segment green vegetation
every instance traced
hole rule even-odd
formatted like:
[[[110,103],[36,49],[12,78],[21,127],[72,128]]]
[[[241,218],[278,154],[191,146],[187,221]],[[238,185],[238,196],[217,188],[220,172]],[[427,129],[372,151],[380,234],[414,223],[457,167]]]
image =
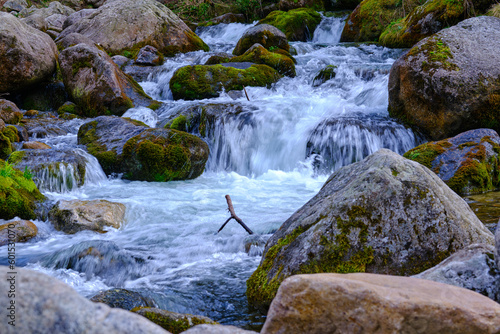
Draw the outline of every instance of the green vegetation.
[[[258,64],[263,64],[268,66],[274,69],[279,73],[286,76],[295,77],[296,74],[295,69],[295,65],[292,57],[268,50],[261,46],[260,46],[249,49],[243,55],[234,57],[229,60],[229,62],[250,62]],[[269,49],[274,48],[274,50],[281,50],[274,46]]]
[[[211,321],[207,318],[194,316],[195,315],[185,314],[182,315],[167,311],[148,307],[136,307],[131,310],[131,312],[135,312],[146,318],[165,329],[169,332],[175,334],[181,333],[194,326],[202,324],[218,324],[217,322]]]
[[[492,5],[492,7],[488,10],[489,11],[485,14],[489,16],[493,16],[499,18],[500,18],[500,3],[499,3]]]
[[[170,88],[175,99],[180,99],[191,100],[207,98],[218,97],[223,88],[227,91],[234,90],[242,90],[244,86],[269,86],[282,77],[275,70],[265,65],[253,65],[244,70],[218,65],[209,66],[201,65],[186,66],[177,70],[170,81]]]
[[[447,140],[441,140],[443,141],[425,143],[412,149],[404,154],[403,157],[417,162],[432,170],[436,173],[439,173],[439,166],[433,169],[433,162],[440,154],[444,153],[446,149],[451,147],[453,145]]]
[[[274,26],[284,32],[288,40],[293,41],[305,41],[312,38],[312,34],[321,21],[321,15],[313,9],[303,8],[299,8],[287,12],[277,11],[272,12],[265,18],[259,21],[259,24],[269,24]]]
[[[40,193],[35,184],[31,179],[31,173],[26,169],[24,173],[16,169],[8,162],[0,160],[0,216],[4,219],[10,219],[17,216],[23,219],[32,219],[36,218],[34,211],[36,201],[44,200],[44,196]]]

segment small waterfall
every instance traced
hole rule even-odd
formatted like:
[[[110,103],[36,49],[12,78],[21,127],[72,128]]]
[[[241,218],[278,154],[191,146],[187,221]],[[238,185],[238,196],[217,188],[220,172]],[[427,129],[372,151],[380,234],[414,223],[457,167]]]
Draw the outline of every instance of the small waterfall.
[[[212,26],[206,27],[200,27],[196,29],[196,32],[201,39],[211,47],[211,51],[215,49],[219,51],[227,52],[231,52],[234,47],[245,31],[255,24],[229,23],[231,24],[220,24]]]
[[[308,137],[306,156],[314,156],[314,166],[317,171],[328,174],[341,167],[358,161],[382,148],[387,148],[397,153],[402,154],[414,147],[418,140],[414,135],[412,131],[397,123],[385,117],[358,115],[360,116],[343,117],[325,120],[318,125]]]
[[[140,121],[151,127],[155,127],[157,123],[158,119],[158,116],[155,111],[145,107],[134,107],[136,108],[131,108],[126,111],[122,116],[122,117],[129,118]]]
[[[339,43],[340,39],[347,15],[343,15],[342,17],[324,17],[314,32],[313,38],[312,42],[319,44],[335,44]]]
[[[29,156],[32,160],[26,163],[21,163],[21,168],[27,167],[32,170],[33,178],[35,183],[41,191],[64,193],[70,192],[84,185],[94,185],[103,183],[107,178],[98,162],[96,158],[81,149],[73,149],[71,150],[57,150],[53,152],[47,151],[50,155],[44,155],[45,152],[37,152]]]

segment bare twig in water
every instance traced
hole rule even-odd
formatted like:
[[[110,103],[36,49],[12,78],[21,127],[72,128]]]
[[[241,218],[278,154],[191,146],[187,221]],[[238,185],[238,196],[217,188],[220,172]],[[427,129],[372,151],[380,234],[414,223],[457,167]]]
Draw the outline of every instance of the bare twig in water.
[[[250,101],[249,97],[246,90],[245,86],[243,86],[243,87],[247,100]],[[227,194],[226,196],[228,196]]]
[[[228,205],[228,209],[231,215],[221,227],[217,232],[218,233],[222,230],[231,219],[235,219],[251,236],[253,233],[253,232],[239,217],[235,214],[231,199],[229,195],[226,195],[225,197]]]

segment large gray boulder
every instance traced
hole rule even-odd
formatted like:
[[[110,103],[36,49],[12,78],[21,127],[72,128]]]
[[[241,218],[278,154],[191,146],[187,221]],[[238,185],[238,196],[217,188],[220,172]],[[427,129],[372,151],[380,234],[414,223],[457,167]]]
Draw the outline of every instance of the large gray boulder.
[[[252,304],[259,306],[269,305],[283,279],[294,274],[329,272],[363,272],[398,275],[414,275],[434,266],[456,251],[474,243],[493,244],[493,235],[478,219],[463,199],[455,193],[429,169],[415,162],[406,159],[386,149],[381,149],[360,162],[344,167],[331,175],[318,194],[291,216],[267,242],[260,265],[247,282],[247,297]]]
[[[110,227],[119,228],[123,222],[125,214],[125,205],[105,200],[92,200],[88,201],[78,200],[59,200],[49,213],[49,220],[53,222],[55,228],[69,234],[73,234],[83,230],[90,230],[98,232],[105,232],[105,227]]]
[[[14,16],[8,13],[0,12],[0,93],[5,92],[17,91],[37,84],[52,77],[56,70],[57,56],[57,47],[50,37],[46,34],[41,32],[22,22]]]
[[[9,291],[11,284],[15,286],[15,297],[9,298],[7,293],[1,294],[0,300],[6,309],[11,305],[11,301],[15,301],[15,316],[9,318],[6,310],[2,313],[5,318],[0,324],[0,332],[6,334],[29,333],[51,334],[56,333],[80,333],[97,334],[106,333],[113,334],[140,333],[163,334],[170,333],[142,317],[121,309],[113,309],[101,303],[94,303],[79,295],[74,289],[52,277],[42,273],[21,268],[16,268],[17,275],[8,274],[11,270],[5,266],[0,266],[0,276],[4,278],[0,281],[0,288],[4,291]],[[8,321],[14,321],[15,326],[11,325]]]
[[[101,46],[110,54],[119,54],[125,51],[134,53],[147,44],[156,48],[166,56],[172,56],[177,53],[201,50],[208,51],[208,47],[186,24],[164,5],[154,0],[112,0],[106,2],[94,12],[82,18],[64,30],[58,38],[62,38],[68,34],[76,32],[88,37]]]
[[[465,20],[454,26],[422,40],[394,63],[391,69],[389,80],[389,111],[390,115],[423,132],[433,140],[443,139],[474,128],[490,128],[500,132],[500,53],[498,47],[500,43],[500,18],[482,16]]]
[[[460,287],[474,291],[486,296],[493,300],[500,302],[500,272],[494,259],[494,246],[490,245],[477,244],[473,244],[457,252],[434,267],[414,276],[415,277],[435,281]]]
[[[477,293],[450,285],[414,278],[359,273],[357,274],[331,274],[299,275],[288,278],[282,283],[269,311],[261,334],[275,334],[279,333],[296,334],[308,333],[312,334],[335,333],[425,333],[429,334],[448,333],[472,334],[479,333],[498,333],[500,329],[500,305],[493,301]]]
[[[81,43],[74,46],[64,49],[59,56],[59,62],[62,74],[64,85],[75,103],[79,106],[80,114],[87,117],[93,117],[104,114],[108,115],[110,114],[121,115],[127,110],[135,106],[147,106],[152,102],[151,98],[145,94],[142,88],[129,76],[123,73],[107,54],[96,46]]]

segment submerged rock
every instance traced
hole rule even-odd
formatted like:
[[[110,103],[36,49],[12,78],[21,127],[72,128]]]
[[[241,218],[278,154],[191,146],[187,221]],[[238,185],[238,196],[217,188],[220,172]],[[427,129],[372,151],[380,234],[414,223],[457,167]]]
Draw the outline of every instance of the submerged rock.
[[[178,69],[174,74],[169,83],[172,94],[175,100],[181,99],[188,100],[193,100],[218,97],[221,91],[242,90],[244,86],[269,86],[279,80],[281,76],[277,71],[266,65],[252,65],[245,69],[238,69],[234,67],[230,67],[226,65],[203,65],[185,66]]]
[[[83,274],[87,280],[91,280],[97,277],[110,286],[122,286],[127,280],[140,278],[144,273],[146,260],[125,249],[120,248],[116,243],[105,240],[90,240],[78,243],[68,248],[56,251],[48,256],[44,256],[41,262],[44,267],[55,269],[71,269]]]
[[[156,48],[165,56],[173,56],[177,53],[201,50],[208,51],[208,46],[179,18],[169,9],[159,2],[152,0],[125,0],[121,1],[107,1],[93,13],[82,18],[67,28],[61,33],[60,38],[75,32],[88,37],[98,44],[107,52],[112,55],[126,53],[130,53],[133,57],[144,45],[150,45]]]
[[[169,311],[151,307],[136,307],[131,311],[144,317],[172,333],[177,334],[183,332],[191,327],[201,324],[219,324],[208,317],[198,315],[184,314]]]
[[[13,15],[4,12],[0,12],[0,93],[5,92],[9,92],[21,90],[37,84],[52,77],[56,70],[57,49],[55,44],[48,35],[39,31],[24,23]]]
[[[335,78],[336,74],[337,66],[333,65],[329,65],[324,68],[318,72],[318,73],[314,78],[312,84],[313,88],[319,86],[325,82],[334,78]]]
[[[104,200],[93,200],[89,201],[75,200],[66,201],[61,199],[49,213],[49,220],[53,223],[56,230],[62,231],[69,234],[73,234],[85,230],[90,230],[98,232],[105,232],[104,228],[110,226],[110,227],[119,228],[123,222],[125,214],[125,205]]]
[[[490,128],[500,132],[500,66],[500,52],[498,52],[500,23],[500,18],[482,16],[466,20],[450,28],[442,30],[436,34],[417,43],[411,50],[396,61],[392,66],[389,79],[389,114],[429,136],[431,140],[438,140],[453,136],[470,129]]]
[[[247,282],[247,295],[249,302],[257,306],[269,305],[281,282],[288,276],[304,273],[339,272],[365,272],[398,275],[414,275],[434,266],[456,251],[474,243],[493,244],[493,236],[473,213],[465,201],[451,190],[431,171],[419,164],[404,158],[386,149],[382,149],[363,160],[342,168],[331,175],[318,194],[290,217],[268,241],[260,265]]]
[[[28,241],[33,238],[38,234],[38,230],[36,226],[33,222],[26,220],[19,220],[6,222],[0,219],[0,222],[5,222],[0,225],[0,246],[6,245],[10,242],[19,243]]]
[[[254,26],[246,30],[240,39],[237,43],[233,51],[233,55],[239,56],[243,54],[250,48],[255,44],[259,44],[268,50],[272,48],[282,49],[288,52],[290,48],[286,36],[282,31],[275,27],[271,25],[265,24],[259,24],[261,25]]]
[[[74,102],[78,105],[81,116],[92,117],[103,114],[107,115],[112,114],[121,115],[128,109],[140,105],[147,106],[152,102],[151,98],[145,94],[142,88],[129,76],[123,73],[107,54],[95,46],[81,43],[63,50],[59,57],[59,61],[64,83]]]
[[[462,250],[455,253],[434,267],[414,276],[415,277],[456,286],[471,290],[486,296],[493,300],[500,302],[500,270],[497,266],[494,260],[494,247],[491,245],[473,244]]]
[[[461,195],[476,193],[480,193],[496,189],[500,187],[500,137],[494,130],[488,129],[478,129],[464,132],[454,137],[435,142],[425,143],[405,153],[404,157],[418,162],[432,170],[452,189],[456,192]]]
[[[117,308],[124,309],[130,311],[135,308],[140,307],[156,307],[156,303],[151,299],[143,296],[139,293],[125,289],[115,289],[117,288],[101,292],[89,299],[92,301],[98,303],[102,303],[107,305],[113,308]]]
[[[282,11],[274,11],[259,21],[259,24],[268,24],[273,26],[285,33],[286,37],[289,41],[301,41],[305,42],[312,39],[314,31],[321,21],[322,19],[320,14],[313,9],[307,8],[296,8],[298,9],[293,9],[286,12]]]
[[[197,137],[184,132],[168,129],[149,128],[144,123],[124,118],[100,116],[93,121],[81,126],[78,133],[78,143],[86,145],[89,152],[97,158],[106,174],[117,173],[124,173],[123,178],[134,180],[155,181],[163,181],[193,179],[201,175],[204,170],[209,151],[207,144]]]
[[[16,314],[23,315],[22,320],[18,318],[13,328],[6,320],[0,323],[0,333],[31,333],[50,334],[63,332],[86,333],[130,334],[134,333],[168,334],[164,329],[139,316],[123,310],[110,308],[106,305],[93,303],[80,295],[72,288],[54,278],[42,273],[22,268],[16,268],[17,273],[16,280],[16,290],[23,292],[16,295]],[[3,279],[0,283],[0,288],[5,291],[9,291],[10,283],[7,279]],[[8,277],[9,268],[1,265],[0,272],[1,277]],[[0,297],[0,301],[6,306],[9,302],[6,293]]]
[[[282,284],[271,306],[261,334],[285,333],[290,334],[315,333],[467,333],[496,333],[500,327],[500,305],[484,296],[468,290],[445,284],[415,278],[368,274],[319,274],[315,275],[299,275],[288,278]]]

